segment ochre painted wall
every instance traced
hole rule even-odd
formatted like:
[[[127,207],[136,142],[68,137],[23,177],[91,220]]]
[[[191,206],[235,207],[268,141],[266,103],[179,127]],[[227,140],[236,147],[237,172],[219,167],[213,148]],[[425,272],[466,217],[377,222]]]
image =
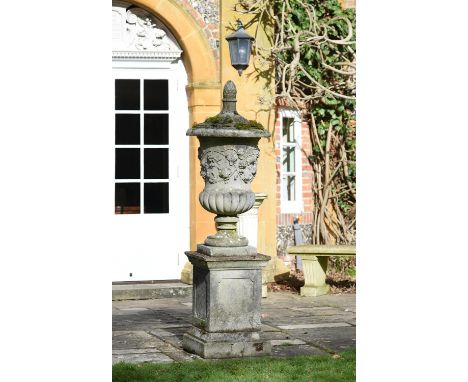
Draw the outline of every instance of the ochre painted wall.
[[[221,0],[221,21],[220,36],[221,58],[221,80],[222,84],[231,79],[237,86],[237,112],[248,119],[256,120],[265,126],[273,135],[274,121],[274,112],[270,110],[262,110],[258,97],[273,94],[273,85],[264,78],[257,75],[254,63],[258,64],[253,54],[249,66],[240,77],[235,69],[231,66],[230,61],[228,44],[225,37],[233,32],[237,18],[241,20],[250,35],[255,36],[257,23],[250,24],[254,16],[233,12],[233,8],[237,4],[237,0]],[[260,153],[256,176],[252,185],[253,192],[264,192],[268,194],[268,198],[264,201],[259,210],[259,222],[258,251],[267,255],[276,257],[276,229],[275,220],[276,204],[275,200],[276,182],[274,140],[262,138],[259,143]],[[270,47],[269,37],[273,36],[273,30],[264,30],[263,24],[258,33],[256,43],[260,46],[266,48]]]
[[[251,57],[251,64],[240,78],[230,63],[228,47],[225,37],[233,31],[237,17],[241,19],[251,35],[255,34],[255,24],[249,25],[252,15],[241,15],[232,11],[237,0],[220,0],[220,58],[218,62],[201,27],[186,8],[178,0],[140,0],[131,2],[154,14],[169,27],[184,51],[182,58],[188,74],[187,93],[190,119],[187,129],[195,123],[203,122],[207,117],[216,115],[220,110],[222,86],[228,80],[234,81],[238,90],[237,111],[248,119],[254,119],[261,123],[273,133],[274,123],[274,115],[272,110],[260,111],[259,96],[272,93],[273,87],[266,79],[257,77],[253,63],[256,57]],[[268,197],[259,209],[259,225],[258,252],[276,257],[275,194],[275,155],[273,139],[261,139],[260,144],[261,151],[257,174],[252,186],[254,192],[266,192]],[[207,235],[215,232],[213,215],[204,210],[198,201],[198,196],[204,186],[203,180],[199,174],[200,166],[197,156],[198,140],[194,137],[190,137],[190,249],[194,251],[197,243],[203,242]],[[272,36],[272,30],[267,31],[261,30],[257,38],[262,47],[269,47],[268,36]],[[189,139],[187,136],[180,139]]]

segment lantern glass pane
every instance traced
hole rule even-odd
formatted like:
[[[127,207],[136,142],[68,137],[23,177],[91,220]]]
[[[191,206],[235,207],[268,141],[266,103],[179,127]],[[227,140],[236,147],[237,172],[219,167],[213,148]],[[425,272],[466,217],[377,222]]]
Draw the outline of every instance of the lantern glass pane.
[[[230,40],[229,43],[229,50],[230,54],[231,64],[234,65],[238,63],[238,57],[237,40]]]
[[[250,51],[250,40],[248,39],[240,39],[239,42],[239,63],[242,64],[248,65],[249,61]]]

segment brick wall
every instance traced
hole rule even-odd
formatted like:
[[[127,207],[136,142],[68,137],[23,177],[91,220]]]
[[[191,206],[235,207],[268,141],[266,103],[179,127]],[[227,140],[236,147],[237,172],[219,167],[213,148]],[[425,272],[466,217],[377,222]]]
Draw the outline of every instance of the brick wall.
[[[313,201],[312,186],[312,168],[308,160],[308,156],[311,152],[310,132],[306,122],[302,122],[301,135],[301,151],[302,173],[302,196],[304,208],[302,213],[281,213],[281,157],[280,147],[281,131],[281,123],[279,111],[277,111],[274,132],[276,163],[276,225],[289,225],[293,224],[293,219],[298,217],[301,224],[311,224],[312,222]]]
[[[312,151],[310,139],[310,132],[306,122],[302,122],[301,127],[301,152],[302,174],[302,189],[303,211],[300,213],[281,213],[281,154],[280,150],[281,128],[281,117],[278,109],[276,116],[274,133],[276,162],[276,214],[277,236],[277,256],[284,261],[286,265],[294,268],[294,256],[290,256],[286,254],[285,250],[287,246],[294,245],[293,220],[298,216],[304,243],[310,243],[313,215],[313,201],[312,186],[313,176],[312,167],[308,160],[308,156]]]
[[[220,26],[219,5],[219,0],[178,0],[187,10],[197,22],[203,30],[211,47],[213,53],[216,59],[219,63],[220,54],[219,47],[219,30]]]

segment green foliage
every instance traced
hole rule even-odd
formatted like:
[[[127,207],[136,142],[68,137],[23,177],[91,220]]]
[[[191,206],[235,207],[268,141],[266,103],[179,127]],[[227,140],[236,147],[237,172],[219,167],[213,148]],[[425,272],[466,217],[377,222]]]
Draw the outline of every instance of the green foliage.
[[[347,163],[347,175],[341,174],[342,186],[338,185],[334,191],[337,196],[336,202],[348,222],[353,218],[348,216],[355,202],[353,193],[339,192],[350,185],[355,189],[356,179],[356,168],[355,163],[356,157],[355,104],[355,77],[349,75],[349,67],[343,63],[354,63],[355,53],[355,35],[356,15],[354,9],[343,10],[337,0],[303,0],[314,8],[315,17],[311,17],[302,4],[302,0],[288,0],[292,10],[286,14],[287,24],[296,33],[288,33],[289,28],[285,28],[286,41],[289,37],[289,44],[292,48],[294,36],[300,35],[299,41],[304,41],[311,36],[307,32],[311,25],[318,29],[317,35],[326,34],[331,41],[326,40],[313,40],[308,43],[301,45],[300,63],[307,73],[298,73],[300,80],[304,85],[300,88],[303,93],[301,99],[309,98],[305,106],[311,121],[316,127],[317,136],[312,137],[312,152],[311,161],[318,166],[323,166],[328,129],[332,126],[332,133],[345,148]],[[333,141],[330,150],[331,172],[342,158],[337,142]],[[278,55],[277,60],[289,63],[294,60],[294,49],[286,49]],[[349,33],[349,27],[344,18],[350,21],[352,28],[351,44],[341,44],[336,42],[344,39]],[[274,0],[275,14],[282,15],[284,4],[283,0]],[[316,86],[313,80],[314,80],[322,86]],[[329,70],[329,66],[339,70]],[[278,88],[279,93],[284,89]],[[335,183],[341,183],[338,179]]]
[[[314,220],[312,244],[332,243],[351,243],[355,241],[355,186],[356,182],[355,151],[356,147],[355,134],[355,35],[356,15],[354,9],[342,9],[339,0],[239,0],[237,11],[254,15],[253,20],[259,25],[269,26],[269,19],[276,25],[272,48],[256,45],[256,57],[259,62],[268,61],[267,69],[258,70],[258,75],[269,81],[273,80],[271,67],[274,67],[276,91],[274,99],[281,99],[287,105],[301,111],[303,120],[309,122],[311,136],[312,152],[307,154],[313,170]]]
[[[168,382],[172,381],[183,382],[238,382],[275,381],[279,382],[302,381],[328,382],[332,381],[341,382],[354,381],[356,377],[355,365],[356,357],[355,350],[342,353],[336,359],[329,356],[305,356],[286,358],[274,358],[268,357],[253,359],[241,359],[210,361],[198,360],[191,362],[164,364],[137,364],[117,363],[112,368],[112,382],[150,382],[161,381]]]

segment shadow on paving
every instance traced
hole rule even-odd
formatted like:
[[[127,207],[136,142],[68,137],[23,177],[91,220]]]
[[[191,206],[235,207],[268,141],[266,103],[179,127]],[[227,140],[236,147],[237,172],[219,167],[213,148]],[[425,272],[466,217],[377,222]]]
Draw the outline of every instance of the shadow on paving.
[[[304,355],[332,354],[355,348],[355,295],[329,295],[317,297],[302,297],[285,292],[269,293],[267,298],[262,300],[262,336],[272,341],[272,357],[286,357]],[[138,363],[145,362],[167,363],[177,361],[189,361],[200,357],[186,352],[182,348],[182,337],[191,325],[191,297],[181,297],[149,300],[113,301],[112,317],[113,345],[112,343],[113,363],[122,362]]]

